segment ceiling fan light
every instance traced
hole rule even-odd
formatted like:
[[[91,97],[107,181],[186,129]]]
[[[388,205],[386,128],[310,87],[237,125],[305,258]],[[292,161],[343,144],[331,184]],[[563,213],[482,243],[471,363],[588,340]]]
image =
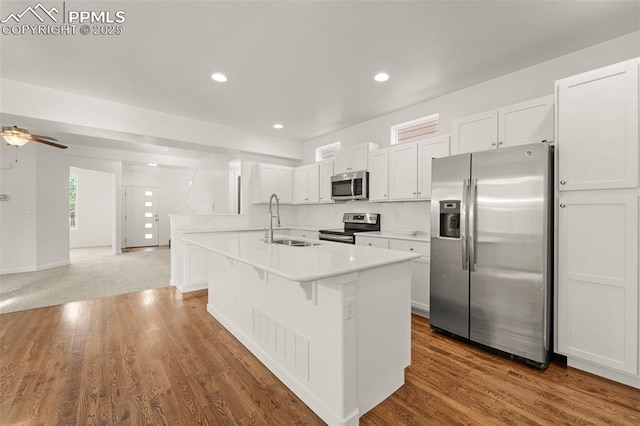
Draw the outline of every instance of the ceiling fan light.
[[[29,140],[19,136],[13,135],[3,135],[4,140],[10,145],[13,146],[18,146],[16,147],[22,146],[28,142]]]

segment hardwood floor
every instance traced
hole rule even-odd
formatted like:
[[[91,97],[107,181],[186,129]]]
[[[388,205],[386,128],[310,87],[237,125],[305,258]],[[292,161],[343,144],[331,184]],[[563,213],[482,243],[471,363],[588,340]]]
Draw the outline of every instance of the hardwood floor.
[[[0,315],[0,424],[256,424],[260,425],[323,424],[321,420],[312,412],[213,318],[206,311],[207,290],[183,295],[171,287],[107,298]],[[412,364],[406,371],[406,385],[360,419],[362,425],[495,424],[638,424],[640,417],[640,390],[605,380],[555,362],[545,371],[537,370],[432,332],[426,319],[414,316],[412,320]]]

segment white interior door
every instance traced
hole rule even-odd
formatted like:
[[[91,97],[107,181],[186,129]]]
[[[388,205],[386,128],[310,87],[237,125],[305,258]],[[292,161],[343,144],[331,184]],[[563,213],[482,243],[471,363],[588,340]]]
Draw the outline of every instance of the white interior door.
[[[127,186],[125,194],[126,200],[125,227],[126,225],[125,240],[125,247],[134,247],[157,246],[159,243],[158,192],[158,188],[152,187],[141,187]]]

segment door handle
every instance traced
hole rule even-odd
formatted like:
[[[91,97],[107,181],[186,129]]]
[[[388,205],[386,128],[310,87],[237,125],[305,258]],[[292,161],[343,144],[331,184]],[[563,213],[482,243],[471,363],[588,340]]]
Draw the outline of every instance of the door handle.
[[[355,179],[351,179],[351,196],[354,197],[355,197],[354,190],[354,185]]]
[[[475,227],[476,215],[477,180],[478,179],[473,179],[470,186],[469,203],[469,267],[470,271],[477,271],[476,258],[476,231]]]
[[[466,210],[467,212],[467,202],[469,187],[470,180],[466,178],[463,182],[463,187],[462,200],[460,208],[460,234],[462,246],[462,266],[463,270],[467,270],[469,266],[469,259],[467,245],[467,225],[466,221],[467,217]]]

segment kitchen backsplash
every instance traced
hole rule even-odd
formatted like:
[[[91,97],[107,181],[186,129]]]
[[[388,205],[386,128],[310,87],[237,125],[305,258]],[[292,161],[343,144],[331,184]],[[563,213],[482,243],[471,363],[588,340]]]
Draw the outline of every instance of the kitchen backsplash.
[[[423,235],[429,235],[430,211],[430,202],[426,201],[414,202],[403,202],[373,203],[366,201],[350,201],[346,202],[338,202],[334,204],[304,205],[297,206],[295,225],[323,228],[342,228],[342,213],[381,213],[381,231],[386,232],[413,230],[419,231]],[[283,223],[290,224],[289,218],[283,216]]]

